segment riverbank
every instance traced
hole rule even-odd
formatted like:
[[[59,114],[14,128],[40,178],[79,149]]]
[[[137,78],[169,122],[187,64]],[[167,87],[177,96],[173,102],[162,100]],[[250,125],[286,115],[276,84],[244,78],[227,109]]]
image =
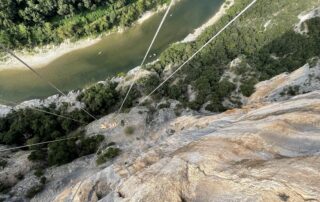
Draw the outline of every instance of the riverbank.
[[[24,51],[15,52],[15,54],[34,68],[40,68],[45,65],[62,56],[72,51],[88,47],[92,45],[93,45],[101,40],[101,36],[96,38],[89,38],[85,39],[75,42],[71,42],[68,40],[61,44],[57,46],[55,45],[49,45],[42,47],[38,47],[34,49],[34,53],[28,53]],[[25,69],[25,68],[20,62],[15,59],[8,56],[8,58],[5,62],[1,62],[0,65],[0,71],[2,70],[15,69]]]
[[[73,51],[60,57],[52,62],[39,69],[40,73],[62,90],[68,92],[74,89],[82,89],[90,85],[114,76],[121,72],[127,72],[140,65],[143,56],[163,16],[164,11],[156,14],[141,24],[135,22],[136,25],[129,28],[123,33],[115,33],[103,38],[97,43],[89,47]],[[166,21],[148,58],[147,63],[151,62],[157,59],[161,53],[169,48],[171,44],[176,43],[184,39],[188,34],[193,33],[195,29],[199,28],[215,15],[225,0],[219,0],[212,2],[212,0],[202,0],[196,3],[192,0],[181,0],[171,10]],[[42,81],[34,77],[33,73],[25,69],[21,70],[16,70],[5,70],[0,72],[0,87],[1,97],[7,100],[13,101],[18,103],[22,101],[37,98],[43,99],[56,93],[50,86],[44,85]],[[185,17],[190,15],[190,10],[193,10],[193,18]],[[177,29],[182,25],[181,29]]]
[[[186,38],[181,41],[181,43],[186,43],[194,41],[209,27],[213,25],[224,15],[225,15],[227,10],[234,5],[234,1],[236,0],[228,0],[224,2],[216,14],[211,18],[204,24],[200,27],[194,30],[194,32],[189,34]]]
[[[121,33],[130,27],[123,28],[121,27],[117,27],[110,31],[102,34],[97,37],[91,37],[74,42],[67,40],[59,45],[48,45],[41,47],[35,47],[32,53],[26,50],[20,51],[16,51],[15,54],[30,65],[35,68],[41,68],[55,60],[60,57],[73,51],[82,49],[94,45],[99,42],[102,38],[115,33]],[[20,70],[26,69],[20,62],[9,56],[6,56],[5,60],[0,62],[0,71],[9,69]],[[158,7],[152,11],[148,11],[141,15],[141,16],[136,22],[131,25],[131,27],[137,24],[141,24],[156,14],[164,10],[169,6],[167,4]],[[182,0],[175,0],[174,4]]]

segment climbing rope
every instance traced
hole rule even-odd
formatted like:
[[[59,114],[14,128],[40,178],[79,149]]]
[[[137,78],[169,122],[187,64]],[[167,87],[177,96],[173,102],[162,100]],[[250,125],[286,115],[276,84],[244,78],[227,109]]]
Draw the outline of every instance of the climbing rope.
[[[31,108],[26,108],[34,111],[40,112],[51,115],[61,118],[62,118],[74,121],[75,122],[77,122],[83,124],[89,124],[86,122],[82,121],[75,119],[74,119],[70,117],[58,114],[44,110],[37,108],[33,108],[29,107]],[[17,105],[19,104],[11,101],[4,100],[3,98],[0,98],[0,101],[7,103],[11,103],[12,104]],[[17,111],[16,111],[12,113],[17,113]]]
[[[44,77],[38,72],[24,61],[11,51],[10,50],[0,43],[0,48],[2,49],[10,55],[16,59],[20,62],[31,71],[39,78],[43,81],[47,83],[48,85],[59,93],[63,95],[63,96],[67,96],[66,94],[50,81]],[[90,113],[85,109],[82,107],[79,108],[95,120],[97,120],[97,118]]]
[[[18,149],[27,148],[29,147],[42,145],[51,143],[60,142],[68,140],[77,138],[76,136],[74,137],[67,138],[56,140],[43,142],[32,144],[30,144],[22,146],[14,147],[6,149],[4,149],[0,150],[0,152],[2,152],[14,150]]]
[[[197,55],[208,45],[216,38],[225,30],[234,22],[241,16],[251,7],[258,1],[256,0],[254,0],[245,8],[235,17],[226,25],[215,35],[198,50],[189,58],[170,75],[161,83],[149,94],[143,98],[139,105],[141,104],[152,95],[162,86],[172,77],[183,67],[188,63]],[[118,112],[118,114],[120,113],[123,106],[134,84],[134,82],[133,82],[130,87],[124,100]],[[72,198],[72,202],[73,202],[77,193],[80,189],[81,186],[83,182],[83,180],[82,179],[74,194]],[[165,18],[168,13],[166,13],[166,15],[164,16],[164,20]],[[147,53],[146,55],[148,55],[148,50]],[[144,58],[143,63],[145,60]]]
[[[258,1],[256,0],[254,0],[245,8],[235,17],[228,23],[208,41],[200,48],[190,57],[181,65],[171,74],[162,82],[150,93],[142,99],[140,103],[142,103],[146,100],[152,95],[161,87],[171,78],[187,64],[196,56],[205,48],[214,40],[224,31],[241,16],[251,7]]]
[[[251,7],[258,1],[254,0],[234,18],[215,35],[198,50],[189,58],[181,65],[152,91],[148,95],[143,98],[139,105],[151,96],[179,71],[187,64],[205,48],[225,30],[233,23]],[[56,86],[53,83],[46,79],[33,68],[22,60],[22,59],[17,56],[11,51],[0,44],[0,47],[13,57],[19,61],[31,71],[38,77],[45,82],[59,93],[65,96],[67,95],[64,93]],[[141,67],[145,63],[146,59],[149,54],[152,47],[163,25],[173,4],[174,0],[172,0],[156,32],[155,36],[154,36],[150,45],[141,63]],[[33,144],[12,148],[8,149],[0,150],[0,152],[15,149],[25,148],[27,147],[41,145],[56,142],[64,141],[75,138],[75,137],[68,138],[57,140],[44,142]],[[119,109],[117,115],[121,112],[126,101],[135,83],[135,80],[133,80]],[[111,122],[110,124],[102,126],[105,129],[112,129],[117,126],[116,122]],[[77,188],[72,198],[72,202],[76,195],[79,190],[83,181],[82,179],[80,184]],[[80,108],[87,114],[94,119],[96,120],[98,119],[83,108]],[[100,145],[95,156],[100,151],[101,145]],[[115,120],[115,116],[113,119]]]
[[[115,114],[111,120],[113,120],[109,123],[102,123],[101,125],[101,129],[114,129],[118,124],[116,119],[121,112],[128,97],[135,83],[135,80],[137,75],[134,75],[134,77],[130,86],[125,96],[124,100],[123,100],[119,109]],[[161,21],[153,38],[150,44],[142,61],[140,66],[141,68],[144,64],[152,48],[163,25],[168,15],[170,10],[173,5],[175,0],[171,0],[171,1]],[[81,186],[83,182],[83,180],[82,179],[74,194],[71,201],[73,202],[75,197]],[[96,156],[100,150],[103,144],[101,144],[98,149],[95,155]],[[95,159],[96,158],[93,158],[93,162]]]
[[[175,0],[171,0],[170,4],[167,9],[165,14],[164,15],[152,40],[142,61],[140,65],[141,68],[144,64],[150,52],[152,47],[153,47],[155,40],[156,40],[159,33],[168,15],[170,10],[173,5]],[[122,103],[118,111],[119,114],[121,112],[126,101],[135,83],[135,81],[137,74],[134,77],[130,86]]]

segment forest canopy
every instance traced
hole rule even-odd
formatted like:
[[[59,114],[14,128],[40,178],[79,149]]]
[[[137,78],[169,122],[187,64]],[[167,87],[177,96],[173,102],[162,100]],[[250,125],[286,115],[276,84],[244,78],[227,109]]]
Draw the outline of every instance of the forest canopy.
[[[0,43],[4,44],[13,49],[28,48],[40,45],[44,45],[52,43],[60,43],[66,39],[76,40],[80,38],[99,34],[112,29],[117,26],[128,26],[138,18],[142,13],[168,1],[169,0],[0,0]]]

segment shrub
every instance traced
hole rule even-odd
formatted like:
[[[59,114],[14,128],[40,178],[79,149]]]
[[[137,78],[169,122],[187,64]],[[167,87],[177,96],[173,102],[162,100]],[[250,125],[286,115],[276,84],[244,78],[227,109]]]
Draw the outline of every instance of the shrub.
[[[160,82],[160,78],[156,75],[152,74],[147,77],[142,77],[144,78],[139,79],[137,83],[140,84],[141,87],[144,94],[148,94],[152,92],[156,86],[158,86]]]
[[[290,96],[294,96],[299,94],[300,87],[298,86],[290,86],[288,89],[288,93]]]
[[[0,193],[4,194],[9,192],[11,188],[12,187],[2,182],[0,182]]]
[[[130,112],[130,108],[139,103],[138,98],[142,97],[141,96],[141,94],[139,90],[137,85],[133,85],[132,89],[131,89],[130,93],[127,95],[128,90],[129,90],[129,87],[125,88],[127,89],[122,89],[121,96],[122,100],[120,101],[123,102],[123,99],[125,98],[126,94],[127,96],[127,98],[124,104],[123,108],[123,112],[127,113]]]
[[[60,165],[65,164],[70,162],[78,157],[76,147],[78,146],[75,144],[75,140],[69,140],[67,141],[57,142],[49,144],[48,153],[48,161],[49,165]]]
[[[221,112],[226,110],[226,109],[223,105],[221,100],[216,96],[213,96],[210,101],[210,104],[205,107],[206,110],[214,112]]]
[[[0,120],[0,129],[1,133],[0,138],[0,143],[20,145],[31,144],[46,141],[54,140],[74,130],[80,126],[80,124],[76,122],[72,122],[69,120],[58,118],[54,116],[30,109],[22,109],[15,112],[10,113],[6,118]],[[73,117],[76,119],[82,120],[86,118],[80,113],[76,112],[71,112],[69,115],[62,106],[59,110],[54,109],[50,108],[41,108],[38,110],[42,110],[57,114]],[[43,148],[43,146],[33,146],[28,149],[39,149]],[[32,159],[39,159],[39,152],[36,156],[34,152]]]
[[[288,200],[290,197],[284,193],[279,193],[278,196],[281,200],[285,202],[288,201]]]
[[[32,198],[37,194],[43,190],[44,188],[44,184],[40,184],[36,185],[32,187],[27,191],[26,196],[26,197],[31,199]]]
[[[119,102],[119,94],[116,88],[118,84],[113,82],[108,82],[105,84],[100,84],[102,83],[97,84],[86,90],[78,96],[78,100],[85,103],[86,105],[87,110],[95,114],[103,114],[107,113],[112,110],[110,109],[113,107]]]
[[[7,165],[7,161],[3,159],[0,159],[0,168],[2,169],[6,167]]]
[[[104,140],[104,136],[100,135],[98,135],[91,137],[87,138],[83,136],[85,135],[81,133],[76,136],[80,138],[77,138],[71,139],[67,141],[57,142],[49,144],[48,155],[48,161],[49,165],[60,165],[68,163],[79,157],[91,154],[95,152],[98,148],[100,143]]]
[[[34,173],[35,176],[39,177],[43,176],[44,172],[42,168],[37,168]]]
[[[310,68],[314,68],[316,66],[320,59],[319,57],[315,57],[310,59],[309,58],[308,62],[310,66]]]
[[[280,94],[281,96],[285,96],[287,95],[291,96],[295,96],[299,94],[300,88],[300,87],[296,85],[294,86],[289,86],[289,87],[284,89]]]
[[[21,173],[19,173],[15,175],[16,179],[20,180],[24,179],[24,175]]]
[[[131,135],[135,132],[135,128],[132,126],[127,126],[124,130],[125,134],[127,135]]]
[[[116,157],[120,154],[121,150],[121,149],[113,147],[109,147],[106,152],[104,152],[98,156],[98,157],[96,161],[97,165],[99,165],[103,164],[108,160],[112,159]]]
[[[125,77],[126,75],[127,74],[123,72],[119,72],[117,75],[117,77]]]
[[[104,164],[107,160],[103,155],[99,155],[97,159],[96,160],[96,164],[99,165]]]
[[[247,81],[245,81],[241,84],[240,88],[241,92],[244,96],[248,97],[254,93],[255,89],[255,84],[258,82],[254,79],[250,79]]]
[[[209,104],[205,107],[205,110],[213,112],[222,112],[226,110],[226,108],[220,103],[213,103],[213,102]]]
[[[177,104],[174,109],[174,112],[176,116],[180,116],[184,109],[182,105],[181,104]]]
[[[35,150],[31,152],[31,153],[28,157],[29,160],[32,161],[37,161],[46,160],[47,154],[48,153],[44,150],[40,149],[39,150]]]
[[[42,176],[40,180],[41,184],[45,184],[47,180],[47,178],[43,176],[43,178]]]
[[[77,152],[79,157],[82,156],[88,155],[94,153],[98,148],[101,142],[103,142],[104,138],[104,136],[102,135],[97,135],[90,137],[86,138],[81,136],[79,144],[77,144]]]
[[[166,103],[162,103],[158,105],[158,109],[170,108],[170,103],[168,102],[164,102]]]
[[[111,142],[106,145],[108,146],[113,146],[117,144],[115,142]]]

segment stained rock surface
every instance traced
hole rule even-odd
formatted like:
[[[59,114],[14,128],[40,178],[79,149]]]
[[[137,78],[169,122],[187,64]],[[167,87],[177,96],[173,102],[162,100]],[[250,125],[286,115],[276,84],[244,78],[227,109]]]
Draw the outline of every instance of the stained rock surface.
[[[307,94],[296,96],[288,100],[274,103],[258,103],[246,106],[241,109],[234,109],[221,114],[206,116],[186,115],[169,121],[160,127],[156,127],[149,131],[149,137],[144,140],[143,144],[150,144],[150,147],[144,147],[139,155],[127,151],[112,164],[98,171],[94,172],[67,188],[56,197],[54,201],[67,201],[74,196],[74,201],[171,201],[307,201],[320,201],[320,195],[320,102],[320,91],[315,91]],[[167,131],[174,131],[169,136]],[[151,137],[157,137],[156,141]]]

